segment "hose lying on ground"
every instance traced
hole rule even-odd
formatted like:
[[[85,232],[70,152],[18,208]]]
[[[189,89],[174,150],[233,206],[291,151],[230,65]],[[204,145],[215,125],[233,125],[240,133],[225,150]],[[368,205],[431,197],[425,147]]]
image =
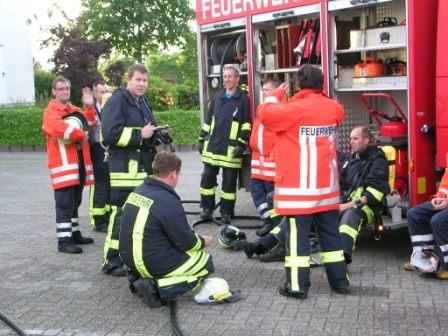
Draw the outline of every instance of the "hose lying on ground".
[[[29,334],[12,320],[7,316],[0,311],[0,319],[4,321],[9,327],[15,331],[18,335],[23,336],[29,336]]]

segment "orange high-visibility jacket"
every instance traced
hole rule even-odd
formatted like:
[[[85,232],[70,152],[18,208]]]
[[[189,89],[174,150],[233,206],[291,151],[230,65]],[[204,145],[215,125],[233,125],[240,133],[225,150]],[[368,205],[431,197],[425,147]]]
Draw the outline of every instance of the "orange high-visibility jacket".
[[[446,158],[447,166],[445,169],[444,174],[441,181],[436,194],[431,197],[431,198],[438,197],[443,198],[447,198],[448,196],[448,154],[447,152]]]
[[[275,162],[273,156],[272,150],[274,143],[275,133],[266,130],[266,128],[260,122],[258,113],[257,116],[252,126],[252,131],[249,144],[252,152],[251,163],[251,178],[255,178],[267,181],[274,181],[275,173]]]
[[[97,117],[94,107],[87,107],[84,112],[72,105],[64,106],[57,101],[53,99],[49,103],[44,112],[43,118],[42,131],[46,138],[47,160],[47,164],[49,168],[53,189],[57,189],[69,186],[80,184],[79,163],[77,146],[81,146],[83,157],[86,178],[85,185],[92,185],[94,182],[93,168],[90,156],[89,144],[87,140],[83,142],[86,132],[64,122],[63,117],[73,112],[77,111],[83,113],[89,124],[89,128],[93,128],[97,123]],[[70,142],[64,143],[57,140],[70,140]]]
[[[336,147],[337,143],[337,129],[345,116],[345,112],[340,104],[324,95],[323,93],[308,89],[304,89],[298,92],[286,104],[273,104],[272,101],[279,101],[281,97],[274,97],[280,93],[283,94],[285,90],[277,89],[270,93],[266,102],[259,106],[260,116],[260,122],[265,125],[266,129],[276,133],[275,140],[274,154],[276,165],[274,207],[277,214],[282,215],[290,215],[307,214],[338,209],[340,201]]]

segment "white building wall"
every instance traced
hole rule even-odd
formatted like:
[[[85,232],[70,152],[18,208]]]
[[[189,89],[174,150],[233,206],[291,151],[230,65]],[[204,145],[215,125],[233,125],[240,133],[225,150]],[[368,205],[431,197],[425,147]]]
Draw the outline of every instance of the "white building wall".
[[[31,104],[35,102],[33,66],[30,31],[27,23],[28,15],[27,0],[16,0],[12,1],[4,0],[0,0],[0,105],[7,105],[21,103]]]

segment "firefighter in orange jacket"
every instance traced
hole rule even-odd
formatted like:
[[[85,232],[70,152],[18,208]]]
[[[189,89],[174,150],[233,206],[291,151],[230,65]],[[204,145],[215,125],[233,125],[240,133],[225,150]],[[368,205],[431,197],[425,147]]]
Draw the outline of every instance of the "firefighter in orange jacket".
[[[55,98],[51,100],[44,111],[42,129],[46,138],[47,162],[50,170],[51,180],[54,191],[56,214],[56,227],[58,242],[58,251],[66,253],[82,253],[82,248],[76,245],[93,243],[93,239],[81,236],[78,223],[78,209],[81,203],[83,186],[94,184],[93,166],[91,162],[87,130],[95,126],[97,122],[96,115],[93,105],[93,96],[89,88],[83,89],[82,101],[87,106],[84,112],[69,103],[71,84],[69,80],[59,76],[52,82],[52,93]],[[76,114],[75,120],[85,125],[77,125],[64,121],[67,116]]]
[[[286,273],[286,282],[278,288],[281,295],[302,299],[306,299],[310,284],[310,253],[309,236],[311,228],[314,224],[319,235],[319,241],[323,249],[322,256],[330,286],[338,293],[344,294],[348,292],[349,281],[339,231],[339,189],[336,144],[337,130],[345,115],[341,105],[325,96],[322,91],[323,87],[323,76],[320,69],[311,65],[301,66],[297,73],[300,90],[286,104],[278,104],[285,94],[288,84],[283,84],[277,89],[268,94],[265,102],[259,107],[260,121],[268,130],[276,133],[274,153],[276,166],[274,209],[277,214],[287,216],[288,223],[287,230],[285,265]]]
[[[256,231],[257,235],[261,236],[265,235],[279,223],[271,216],[272,212],[268,205],[267,198],[268,194],[274,190],[275,162],[272,153],[274,142],[274,133],[266,131],[264,125],[260,123],[259,117],[259,113],[257,113],[254,120],[249,144],[252,153],[251,162],[251,195],[255,206],[259,212],[263,223],[263,227]],[[266,94],[279,87],[282,82],[275,80],[268,80],[262,85],[263,98],[265,98]]]

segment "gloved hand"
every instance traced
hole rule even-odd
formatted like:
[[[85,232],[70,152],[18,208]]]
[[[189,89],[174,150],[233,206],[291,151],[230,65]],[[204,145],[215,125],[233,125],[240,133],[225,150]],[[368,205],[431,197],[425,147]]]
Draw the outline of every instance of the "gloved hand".
[[[243,146],[237,145],[233,151],[232,156],[235,158],[241,158],[243,157],[243,153],[245,149]]]
[[[197,146],[198,152],[201,156],[202,155],[203,147],[203,142],[199,142]]]

